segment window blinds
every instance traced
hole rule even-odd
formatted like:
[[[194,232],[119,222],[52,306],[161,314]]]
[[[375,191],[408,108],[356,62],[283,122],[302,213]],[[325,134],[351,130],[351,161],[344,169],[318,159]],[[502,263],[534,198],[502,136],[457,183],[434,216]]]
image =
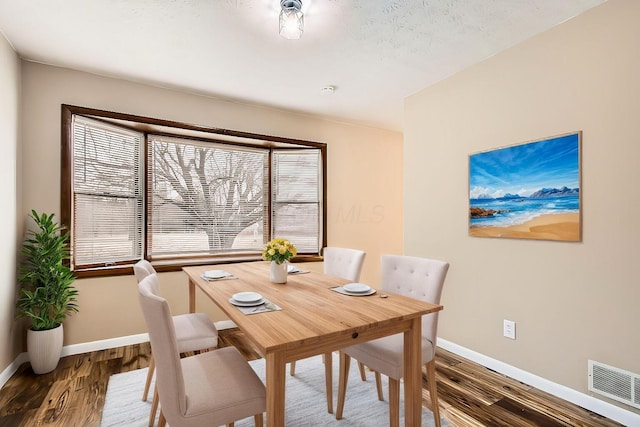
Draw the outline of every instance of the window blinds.
[[[72,263],[74,267],[102,265],[108,266],[119,262],[140,259],[142,255],[143,241],[143,198],[141,188],[141,169],[140,154],[143,138],[142,134],[79,116],[73,116],[73,174]]]
[[[321,200],[321,158],[319,150],[275,150],[273,156],[273,178],[272,196],[273,200],[272,219],[272,236],[289,239],[296,247],[299,253],[318,253],[321,245],[321,217],[322,213]]]

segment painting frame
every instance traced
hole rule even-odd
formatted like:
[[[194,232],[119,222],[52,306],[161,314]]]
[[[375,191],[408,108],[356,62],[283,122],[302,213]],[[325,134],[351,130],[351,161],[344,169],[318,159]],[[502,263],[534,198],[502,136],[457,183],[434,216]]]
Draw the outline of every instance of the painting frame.
[[[582,242],[582,130],[469,154],[468,211],[469,216],[468,231],[470,237],[483,237],[578,242]]]

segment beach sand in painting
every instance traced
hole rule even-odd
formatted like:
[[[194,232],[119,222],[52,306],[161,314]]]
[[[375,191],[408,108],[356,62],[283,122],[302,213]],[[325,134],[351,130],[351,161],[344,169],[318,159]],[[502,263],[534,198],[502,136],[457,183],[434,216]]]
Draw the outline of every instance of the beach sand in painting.
[[[471,227],[468,235],[482,237],[500,237],[549,240],[580,241],[579,213],[566,213],[564,214],[554,214],[542,215],[524,223],[512,226],[502,227],[493,226],[479,227]]]

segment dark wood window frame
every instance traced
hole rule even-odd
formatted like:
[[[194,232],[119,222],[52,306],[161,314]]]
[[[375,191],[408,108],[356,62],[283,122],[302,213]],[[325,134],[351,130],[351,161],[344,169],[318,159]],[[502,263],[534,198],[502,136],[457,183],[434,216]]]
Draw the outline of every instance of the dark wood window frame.
[[[327,212],[326,175],[327,167],[326,144],[317,142],[195,125],[179,122],[63,104],[61,108],[61,204],[60,211],[61,223],[73,237],[72,211],[73,207],[73,168],[72,125],[75,114],[143,133],[145,137],[149,134],[172,136],[232,145],[268,149],[270,159],[274,149],[284,150],[289,149],[314,148],[320,150],[322,174],[321,215],[321,247],[326,247],[326,220]],[[212,256],[197,258],[182,258],[153,264],[158,271],[176,271],[187,265],[226,263],[260,259],[259,255],[250,255],[246,256]],[[103,276],[132,274],[132,262],[125,262],[112,265],[98,265],[75,270],[75,274],[79,277]],[[305,253],[300,255],[293,261],[314,261],[322,259],[319,253]],[[269,209],[267,221],[271,222],[272,191],[267,191],[269,200],[267,205]],[[149,195],[145,184],[144,189],[146,199]],[[143,233],[143,239],[147,242],[146,229]],[[146,169],[147,156],[143,154]],[[150,212],[146,211],[144,223]],[[146,244],[144,256],[146,257]]]

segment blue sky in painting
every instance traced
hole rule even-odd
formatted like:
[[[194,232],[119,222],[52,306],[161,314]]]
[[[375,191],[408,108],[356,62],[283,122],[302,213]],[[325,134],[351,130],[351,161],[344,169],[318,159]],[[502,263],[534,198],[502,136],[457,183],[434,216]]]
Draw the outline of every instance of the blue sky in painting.
[[[579,188],[579,135],[576,133],[542,141],[523,144],[471,155],[469,160],[470,176],[470,198],[476,198],[480,196],[501,197],[507,193],[528,196],[543,188],[560,188],[565,186],[569,188]]]

